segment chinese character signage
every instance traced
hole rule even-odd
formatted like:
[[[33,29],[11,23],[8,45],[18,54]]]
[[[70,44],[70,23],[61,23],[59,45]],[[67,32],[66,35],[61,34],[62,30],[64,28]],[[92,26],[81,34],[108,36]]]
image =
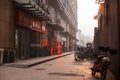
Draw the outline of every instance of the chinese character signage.
[[[23,12],[19,10],[16,10],[16,24],[20,26],[25,27],[38,32],[45,33],[45,24],[44,23],[37,20]]]

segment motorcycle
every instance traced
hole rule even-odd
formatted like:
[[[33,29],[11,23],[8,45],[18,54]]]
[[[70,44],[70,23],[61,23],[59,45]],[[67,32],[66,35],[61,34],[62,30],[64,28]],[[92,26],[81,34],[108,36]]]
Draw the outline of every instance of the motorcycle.
[[[84,53],[81,51],[76,51],[74,55],[74,59],[77,61],[79,61],[83,59],[84,59]]]
[[[110,58],[107,56],[99,55],[98,54],[97,59],[94,63],[92,69],[91,67],[92,72],[92,76],[95,76],[96,73],[100,73],[99,79],[101,80],[105,80],[107,73],[108,66],[111,64]],[[117,53],[117,51],[113,49],[111,49],[108,47],[99,47],[98,49],[104,52],[110,52],[108,53],[115,55],[113,54]]]
[[[95,76],[96,73],[100,73],[100,77],[99,75],[100,80],[105,80],[107,73],[107,69],[111,62],[110,61],[109,57],[105,57],[102,56],[98,57],[98,58],[95,62],[91,70],[92,70],[92,76]]]

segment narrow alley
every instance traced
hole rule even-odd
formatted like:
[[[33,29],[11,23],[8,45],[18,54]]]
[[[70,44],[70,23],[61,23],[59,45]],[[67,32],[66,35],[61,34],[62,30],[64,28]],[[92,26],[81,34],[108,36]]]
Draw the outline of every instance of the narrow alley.
[[[74,54],[70,54],[70,55],[65,56],[48,62],[41,64],[28,68],[18,68],[14,67],[2,66],[0,68],[0,79],[3,80],[93,80],[91,74],[90,66],[91,68],[92,64],[92,62],[87,60],[81,61],[75,61],[74,58]]]
[[[99,56],[94,56],[99,53],[99,47],[105,47],[104,52],[100,52],[100,55],[109,54],[103,58],[105,58],[110,62],[109,67],[106,63],[104,67],[103,63],[97,68],[105,78],[101,80],[120,80],[120,0],[1,0],[0,5],[0,80],[96,80],[96,78],[92,77],[91,72],[91,68],[93,72],[92,64],[93,66],[93,60],[90,59],[95,59]],[[77,53],[77,50],[80,54],[76,56],[76,60],[80,58],[86,58],[80,61],[75,61],[73,52]],[[109,53],[115,52],[115,53],[112,57]],[[106,78],[107,69],[109,71]],[[101,63],[104,62],[101,58]],[[106,74],[104,76],[103,72]],[[102,68],[101,67],[102,64]]]

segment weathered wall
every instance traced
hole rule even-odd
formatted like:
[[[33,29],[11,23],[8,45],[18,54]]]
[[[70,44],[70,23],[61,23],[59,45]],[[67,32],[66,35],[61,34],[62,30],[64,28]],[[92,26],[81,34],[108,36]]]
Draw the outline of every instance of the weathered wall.
[[[13,0],[4,0],[0,2],[0,11],[1,9],[0,14],[0,48],[14,48],[14,23],[13,21],[14,19],[13,20],[14,16],[13,12],[14,14],[12,2],[11,1]]]
[[[119,49],[119,45],[120,47],[119,40],[119,24],[118,26],[119,22],[118,15],[119,15],[118,10],[119,12],[118,7],[119,1],[115,0],[108,0],[111,1],[107,3],[104,5],[100,5],[100,7],[98,13],[98,14],[102,14],[102,15],[98,20],[98,45],[107,46],[108,46],[113,49],[116,49],[118,51],[116,55],[110,56],[111,58],[111,62],[110,69],[117,77],[119,74],[119,65],[120,67],[119,60],[120,62],[119,56],[120,58]]]
[[[117,0],[111,0],[110,3],[110,14],[109,27],[108,25],[109,29],[109,46],[112,48],[117,50],[118,51],[119,51],[118,46],[119,46],[118,42],[119,44],[118,39],[119,41],[118,34],[118,23],[117,19],[118,21],[117,16],[118,18],[117,11]],[[111,59],[112,63],[110,67],[111,71],[117,75],[119,70],[119,54],[117,53],[116,55],[112,56],[111,55]]]

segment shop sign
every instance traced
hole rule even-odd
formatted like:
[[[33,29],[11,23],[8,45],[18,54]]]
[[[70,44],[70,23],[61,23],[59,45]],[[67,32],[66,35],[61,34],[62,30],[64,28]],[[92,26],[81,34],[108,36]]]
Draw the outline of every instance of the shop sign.
[[[45,33],[46,28],[45,30],[45,24],[43,22],[42,27],[42,33]]]
[[[43,32],[41,30],[42,23],[41,23],[33,18],[29,19],[31,20],[30,23],[30,28],[35,31],[39,32]]]
[[[29,20],[29,16],[24,13],[21,11],[17,10],[16,13],[16,24],[22,26],[29,28],[29,23],[30,25]]]
[[[39,21],[35,19],[23,12],[19,10],[17,10],[16,13],[16,24],[20,26],[29,28],[30,29],[38,32],[45,33],[45,24],[41,22],[39,22]]]

